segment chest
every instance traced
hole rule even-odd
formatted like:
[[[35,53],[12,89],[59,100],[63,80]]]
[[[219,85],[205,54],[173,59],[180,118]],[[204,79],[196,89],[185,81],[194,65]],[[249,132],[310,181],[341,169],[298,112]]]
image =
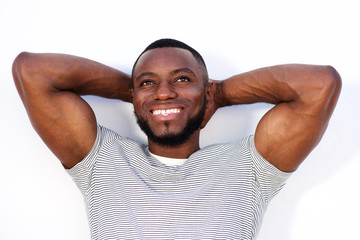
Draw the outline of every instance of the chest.
[[[98,165],[92,176],[90,191],[86,198],[91,229],[94,235],[101,230],[104,233],[120,234],[123,238],[142,239],[228,239],[232,236],[251,236],[255,231],[259,207],[255,207],[261,202],[257,199],[259,195],[250,165],[237,170],[231,163],[210,168],[201,168],[190,174],[174,171],[164,171],[148,173],[133,168],[127,164],[118,164],[109,170]],[[163,181],[159,181],[160,176]]]

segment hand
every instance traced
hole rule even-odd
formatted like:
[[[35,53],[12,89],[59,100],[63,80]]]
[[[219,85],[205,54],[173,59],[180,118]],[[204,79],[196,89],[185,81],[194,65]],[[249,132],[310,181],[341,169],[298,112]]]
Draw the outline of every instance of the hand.
[[[218,98],[219,91],[220,81],[209,79],[209,83],[207,91],[207,96],[206,94],[207,100],[206,98],[207,103],[204,119],[201,125],[201,129],[205,127],[208,122],[211,118],[212,116],[220,106],[219,105],[215,99]]]

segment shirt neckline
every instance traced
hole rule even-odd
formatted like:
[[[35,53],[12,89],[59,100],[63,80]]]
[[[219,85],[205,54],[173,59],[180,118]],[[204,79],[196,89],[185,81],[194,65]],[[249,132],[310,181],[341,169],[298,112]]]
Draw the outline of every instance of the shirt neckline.
[[[145,151],[151,156],[158,160],[161,163],[167,166],[173,167],[177,167],[182,166],[185,164],[188,159],[186,158],[170,158],[162,156],[157,155],[151,152],[150,152],[148,147],[146,147]]]

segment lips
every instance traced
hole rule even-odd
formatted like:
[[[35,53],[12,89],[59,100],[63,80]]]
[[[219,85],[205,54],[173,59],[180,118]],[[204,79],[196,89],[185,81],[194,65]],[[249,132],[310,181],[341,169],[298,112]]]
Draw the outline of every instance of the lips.
[[[163,116],[167,116],[171,114],[176,114],[180,113],[182,109],[180,108],[172,108],[170,109],[155,109],[151,111],[152,114],[156,116],[160,115]]]
[[[153,119],[157,121],[170,121],[178,119],[180,119],[183,113],[184,108],[179,106],[167,106],[161,105],[163,106],[154,106],[150,111],[150,113]]]

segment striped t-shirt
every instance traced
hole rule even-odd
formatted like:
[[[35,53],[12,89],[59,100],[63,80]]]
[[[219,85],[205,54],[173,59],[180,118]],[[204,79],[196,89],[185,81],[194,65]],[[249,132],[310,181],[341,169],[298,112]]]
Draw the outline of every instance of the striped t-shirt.
[[[254,239],[261,223],[266,207],[275,194],[282,188],[289,174],[282,172],[263,159],[255,148],[252,135],[238,142],[212,145],[204,148],[192,154],[183,166],[165,166],[145,151],[146,146],[140,144],[128,138],[123,137],[105,127],[99,126],[96,141],[90,153],[79,163],[68,171],[83,194],[86,205],[92,239],[157,239]]]

